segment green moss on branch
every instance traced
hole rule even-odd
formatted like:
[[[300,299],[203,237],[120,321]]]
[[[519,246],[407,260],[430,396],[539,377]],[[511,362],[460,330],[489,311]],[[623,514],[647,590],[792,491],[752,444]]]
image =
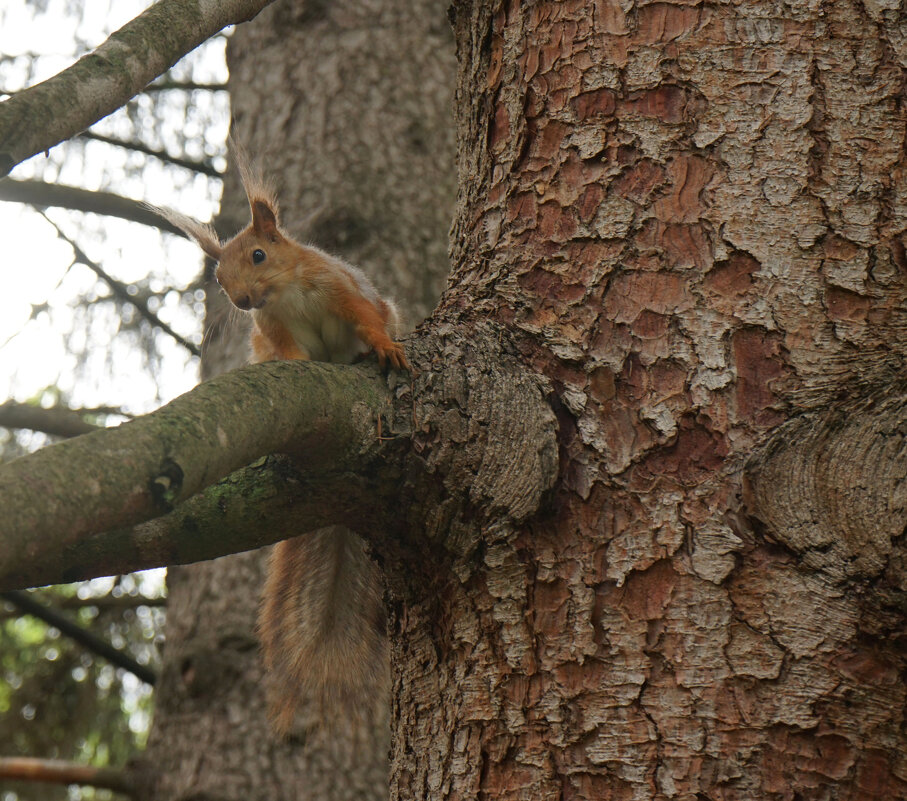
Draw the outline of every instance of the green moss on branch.
[[[59,560],[61,553],[71,556],[96,534],[126,528],[167,513],[213,483],[271,452],[294,453],[314,474],[362,469],[387,445],[378,435],[377,417],[387,414],[392,400],[385,379],[367,366],[331,365],[307,362],[272,362],[238,369],[205,383],[157,411],[112,429],[105,429],[54,445],[0,467],[0,502],[4,510],[4,524],[0,542],[0,580],[5,587],[32,585],[35,566]],[[154,538],[146,537],[138,553],[148,554]],[[196,558],[190,549],[178,558],[184,562]]]

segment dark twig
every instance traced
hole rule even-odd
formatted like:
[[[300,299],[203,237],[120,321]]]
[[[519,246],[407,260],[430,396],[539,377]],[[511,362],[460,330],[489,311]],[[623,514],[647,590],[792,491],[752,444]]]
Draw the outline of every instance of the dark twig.
[[[194,171],[215,178],[223,178],[222,174],[208,163],[195,161],[173,156],[162,150],[155,149],[136,141],[125,141],[93,132],[89,130],[80,134],[80,138],[96,141],[120,147],[151,156],[167,163]]]
[[[65,598],[55,598],[55,605],[61,608],[70,609],[79,609],[87,607],[95,607],[101,610],[119,610],[134,609],[141,606],[156,607],[167,607],[167,598],[163,596],[153,598],[142,595],[125,594],[117,596],[108,593],[104,596],[81,598],[76,596]]]
[[[36,601],[26,592],[12,590],[0,592],[0,597],[24,612],[43,621],[74,641],[113,664],[130,672],[142,681],[151,685],[155,684],[157,677],[155,672],[148,667],[140,664],[133,658],[96,635],[58,612]]]
[[[184,81],[166,80],[162,79],[154,82],[145,87],[144,92],[167,91],[173,90],[180,91],[193,91],[197,90],[208,91],[228,91],[228,84],[218,83],[201,83],[190,81]]]
[[[58,207],[116,217],[150,226],[172,233],[183,235],[181,231],[144,206],[141,202],[108,192],[87,190],[75,187],[56,184],[51,184],[36,180],[16,180],[8,178],[0,182],[0,200],[27,203],[40,208]]]

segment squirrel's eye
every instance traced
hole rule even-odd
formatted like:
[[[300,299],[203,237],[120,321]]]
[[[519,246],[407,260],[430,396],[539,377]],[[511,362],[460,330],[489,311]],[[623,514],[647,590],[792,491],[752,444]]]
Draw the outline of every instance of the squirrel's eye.
[[[255,249],[252,254],[252,259],[254,264],[258,264],[262,263],[265,259],[266,255],[264,251],[260,249]]]

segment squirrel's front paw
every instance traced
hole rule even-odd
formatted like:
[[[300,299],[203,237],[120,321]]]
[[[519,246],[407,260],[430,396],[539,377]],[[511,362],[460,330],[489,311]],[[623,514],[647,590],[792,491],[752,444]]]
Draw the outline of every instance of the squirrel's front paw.
[[[405,355],[402,345],[392,341],[386,346],[376,347],[375,350],[381,367],[386,368],[388,361],[395,369],[411,369]]]

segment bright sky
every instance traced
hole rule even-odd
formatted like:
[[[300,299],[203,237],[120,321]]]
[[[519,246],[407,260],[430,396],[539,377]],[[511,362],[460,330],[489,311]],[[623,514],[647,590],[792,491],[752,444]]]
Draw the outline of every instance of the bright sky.
[[[94,306],[89,317],[77,297],[108,294],[91,270],[82,265],[72,266],[73,250],[38,212],[20,204],[0,203],[0,272],[7,281],[0,297],[0,399],[28,400],[49,386],[59,386],[72,406],[120,406],[135,412],[149,411],[197,383],[197,362],[165,334],[156,334],[161,364],[149,368],[130,336],[116,333],[119,322],[109,309]],[[40,4],[6,0],[0,7],[0,89],[14,91],[55,74],[147,7],[151,0],[87,0],[47,0]],[[48,208],[47,216],[108,272],[125,283],[151,277],[151,290],[164,293],[156,313],[183,335],[199,343],[202,317],[201,297],[189,304],[178,290],[195,280],[203,263],[196,246],[139,224]],[[129,151],[95,142],[62,145],[15,168],[13,178],[36,178],[89,189],[103,189],[140,200],[173,207],[207,221],[219,204],[219,182]],[[133,119],[122,110],[102,121],[94,130],[128,140],[138,135],[149,145],[179,155],[185,137],[188,157],[217,156],[215,163],[223,168],[222,151],[230,117],[226,93],[166,93],[167,112],[150,131],[147,124],[138,133]],[[177,77],[207,82],[226,81],[223,37],[205,44],[173,69]],[[91,342],[82,365],[68,351],[68,347],[80,348]],[[154,101],[144,96],[137,101],[147,111]]]

